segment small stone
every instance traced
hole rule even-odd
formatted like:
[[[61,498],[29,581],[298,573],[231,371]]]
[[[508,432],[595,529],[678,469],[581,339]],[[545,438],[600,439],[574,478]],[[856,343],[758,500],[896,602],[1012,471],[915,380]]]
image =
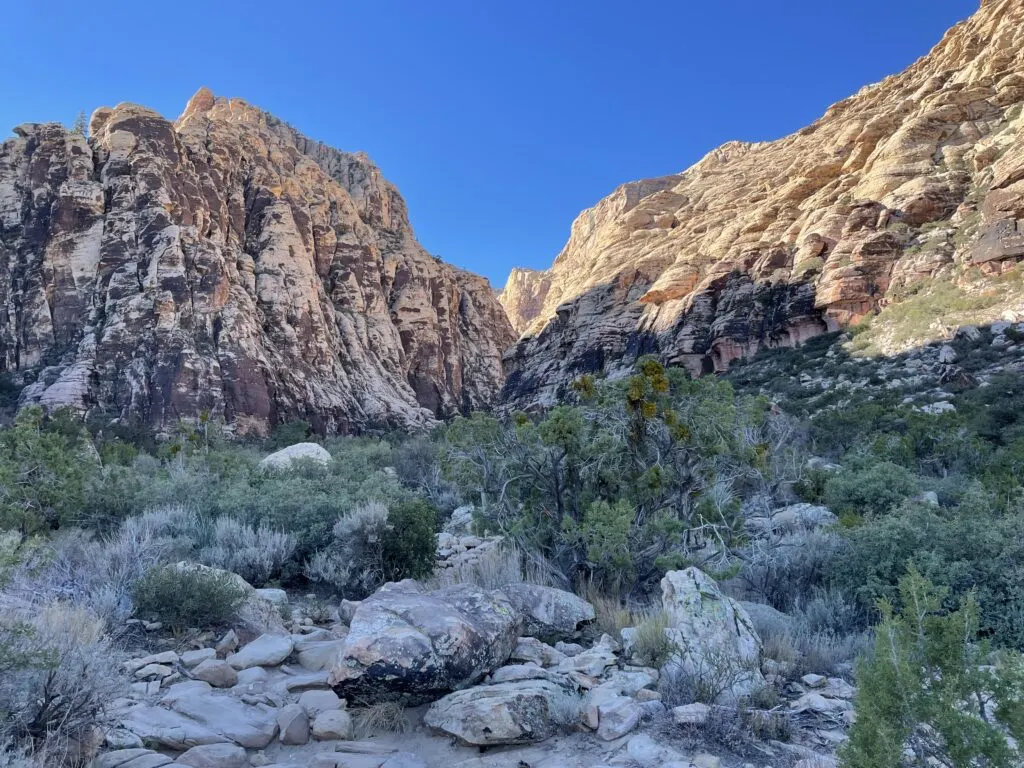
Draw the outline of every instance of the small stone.
[[[238,672],[229,664],[225,661],[216,659],[207,659],[191,670],[191,674],[194,679],[206,682],[217,688],[227,688],[235,686],[238,682]]]
[[[216,653],[219,655],[225,655],[233,652],[239,647],[239,640],[234,630],[230,629],[215,646]]]
[[[694,768],[721,768],[721,760],[719,757],[706,753],[701,753],[694,757],[691,761]]]
[[[278,713],[277,718],[280,742],[285,745],[302,745],[308,742],[310,734],[310,727],[309,718],[304,708],[298,704],[289,704],[281,709]]]
[[[163,678],[168,676],[174,672],[173,668],[160,664],[149,664],[135,671],[135,677],[141,680],[149,678]]]
[[[706,723],[709,717],[710,711],[710,706],[702,703],[694,703],[692,704],[674,707],[672,711],[673,718],[676,723],[682,725],[702,725]]]
[[[323,712],[341,709],[344,705],[342,700],[331,690],[309,690],[301,694],[299,698],[298,703],[310,717],[315,719],[319,714]]]
[[[193,768],[244,768],[248,762],[245,749],[233,744],[207,744],[193,747],[177,758],[176,764],[189,766]]]
[[[817,674],[806,674],[801,679],[802,683],[809,688],[819,688],[824,687],[827,683],[827,677]]]
[[[190,669],[208,659],[212,659],[216,658],[216,651],[211,648],[198,649],[200,650],[187,651],[181,654],[180,661],[186,668]]]
[[[319,740],[351,740],[354,734],[351,716],[344,710],[336,709],[322,712],[315,717],[312,728],[313,738]]]

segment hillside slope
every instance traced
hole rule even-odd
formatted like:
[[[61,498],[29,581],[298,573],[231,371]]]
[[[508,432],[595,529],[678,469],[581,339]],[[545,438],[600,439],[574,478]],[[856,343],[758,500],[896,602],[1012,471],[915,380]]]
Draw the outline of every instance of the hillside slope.
[[[614,373],[641,354],[654,353],[695,373],[725,370],[733,359],[754,354],[760,347],[793,346],[819,334],[872,318],[872,350],[889,353],[951,334],[958,323],[1024,319],[1024,282],[1018,265],[1024,257],[1024,5],[1017,0],[986,0],[972,18],[952,29],[931,52],[908,69],[831,107],[815,124],[773,143],[725,143],[684,173],[625,184],[574,221],[568,243],[547,272],[515,272],[501,298],[521,339],[507,357],[506,400],[517,406],[552,403],[572,379],[584,372]]]

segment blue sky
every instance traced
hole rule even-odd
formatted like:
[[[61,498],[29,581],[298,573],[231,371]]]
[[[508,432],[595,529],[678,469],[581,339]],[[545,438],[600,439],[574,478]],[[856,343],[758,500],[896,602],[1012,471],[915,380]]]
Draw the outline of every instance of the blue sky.
[[[853,4],[814,0],[618,1],[608,0],[337,0],[330,2],[191,0],[80,3],[52,0],[9,4],[0,27],[0,136],[20,122],[55,120],[70,123],[78,111],[133,100],[174,118],[199,85],[258,104],[315,138],[349,151],[365,150],[405,195],[420,242],[446,260],[486,275],[500,288],[511,266],[547,267],[567,239],[572,218],[624,181],[680,171],[724,141],[776,139],[813,121],[832,103],[910,64],[937,42],[948,27],[975,11],[979,0],[859,0]]]

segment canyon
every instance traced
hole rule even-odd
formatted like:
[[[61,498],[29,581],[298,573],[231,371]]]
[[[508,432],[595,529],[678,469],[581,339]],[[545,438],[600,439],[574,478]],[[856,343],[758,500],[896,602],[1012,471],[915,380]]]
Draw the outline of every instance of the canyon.
[[[1012,0],[986,0],[974,16],[950,30],[934,49],[908,69],[833,105],[816,123],[773,143],[725,143],[683,173],[627,183],[576,218],[568,241],[548,271],[514,270],[500,298],[521,338],[506,356],[505,402],[514,407],[551,406],[580,374],[621,374],[641,355],[652,354],[695,375],[727,370],[730,362],[765,347],[796,346],[816,335],[873,321],[881,352],[888,354],[955,333],[956,322],[985,323],[1024,320],[1024,283],[1018,266],[1024,255],[1024,6]],[[923,306],[938,285],[951,300],[933,300],[927,327],[893,334],[887,309],[911,298]]]

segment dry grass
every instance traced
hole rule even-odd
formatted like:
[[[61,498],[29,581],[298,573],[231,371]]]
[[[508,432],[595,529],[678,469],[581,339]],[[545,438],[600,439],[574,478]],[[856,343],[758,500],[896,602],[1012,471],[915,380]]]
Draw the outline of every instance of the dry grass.
[[[676,644],[667,636],[666,631],[671,625],[669,618],[663,610],[654,610],[647,613],[635,627],[636,631],[633,637],[633,653],[646,664],[658,668],[662,667],[678,650]]]
[[[405,710],[402,705],[396,702],[380,702],[358,710],[355,714],[355,729],[359,738],[365,738],[381,733],[406,733],[410,727],[405,715]]]

